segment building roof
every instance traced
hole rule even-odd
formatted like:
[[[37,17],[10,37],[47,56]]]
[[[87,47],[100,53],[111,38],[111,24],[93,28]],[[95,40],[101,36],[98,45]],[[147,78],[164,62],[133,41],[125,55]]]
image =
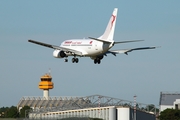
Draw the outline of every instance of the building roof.
[[[49,99],[47,100],[43,97],[22,97],[17,106],[18,109],[20,109],[25,106],[30,106],[31,108],[38,109],[42,109],[44,112],[44,109],[51,109],[51,111],[61,111],[66,110],[81,109],[99,107],[116,106],[126,106],[134,108],[134,101],[129,101],[111,97],[99,95],[90,95],[92,96],[78,97],[49,97]],[[140,109],[146,111],[155,111],[155,105],[152,109],[150,108],[149,108],[148,104],[138,103],[137,101],[136,106],[137,104],[137,109]]]
[[[173,105],[173,104],[176,99],[180,99],[180,93],[176,92],[172,93],[166,92],[161,92],[160,94],[160,98],[159,105]]]

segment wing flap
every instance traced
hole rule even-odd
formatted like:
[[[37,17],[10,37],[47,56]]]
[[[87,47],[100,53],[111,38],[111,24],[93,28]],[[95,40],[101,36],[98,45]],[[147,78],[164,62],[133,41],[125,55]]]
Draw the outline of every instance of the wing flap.
[[[82,56],[82,52],[75,50],[67,48],[56,46],[55,45],[54,49],[63,50],[63,51],[73,53],[71,54]]]

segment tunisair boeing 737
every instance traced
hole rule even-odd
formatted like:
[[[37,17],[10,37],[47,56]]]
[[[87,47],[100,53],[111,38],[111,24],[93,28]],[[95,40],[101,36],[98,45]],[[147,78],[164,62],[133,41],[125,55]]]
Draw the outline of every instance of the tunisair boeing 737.
[[[123,53],[127,55],[129,51],[130,52],[135,50],[154,49],[157,47],[143,47],[130,49],[118,50],[110,50],[115,44],[119,44],[123,43],[134,42],[142,41],[143,40],[139,40],[123,41],[117,42],[113,40],[114,33],[118,9],[116,8],[115,7],[111,16],[108,24],[105,31],[99,38],[89,37],[89,39],[74,39],[66,40],[63,42],[62,42],[60,46],[53,45],[45,43],[32,40],[27,40],[32,43],[33,43],[47,47],[54,49],[53,56],[56,58],[65,58],[65,62],[68,62],[67,56],[73,56],[72,61],[74,63],[78,63],[79,59],[76,57],[89,57],[94,60],[95,65],[96,64],[100,64],[103,57],[107,55],[107,54],[111,54],[115,56],[118,54]]]

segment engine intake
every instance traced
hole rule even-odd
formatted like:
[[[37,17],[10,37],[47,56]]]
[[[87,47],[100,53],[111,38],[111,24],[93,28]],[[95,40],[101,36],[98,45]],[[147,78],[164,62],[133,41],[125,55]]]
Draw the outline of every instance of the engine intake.
[[[62,51],[58,50],[56,50],[53,52],[53,56],[57,58],[62,58],[66,57],[66,56],[65,52],[61,50]]]
[[[65,51],[60,51],[59,54],[62,58],[66,56],[67,55],[63,52]]]

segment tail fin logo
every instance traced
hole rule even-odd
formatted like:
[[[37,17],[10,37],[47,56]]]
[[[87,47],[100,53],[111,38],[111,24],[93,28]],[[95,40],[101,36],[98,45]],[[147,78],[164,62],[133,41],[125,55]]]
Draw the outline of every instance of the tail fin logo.
[[[114,15],[112,15],[111,28],[113,27],[113,24],[116,18],[116,16]]]

